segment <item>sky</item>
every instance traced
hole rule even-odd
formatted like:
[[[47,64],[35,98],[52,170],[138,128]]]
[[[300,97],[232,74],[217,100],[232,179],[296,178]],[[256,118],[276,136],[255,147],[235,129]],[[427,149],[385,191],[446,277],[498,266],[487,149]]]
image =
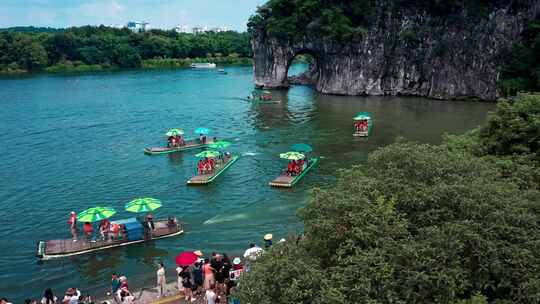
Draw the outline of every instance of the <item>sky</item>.
[[[258,6],[263,4],[268,0],[87,0],[0,0],[0,28],[16,26],[34,26],[63,27],[87,25],[124,25],[129,21],[148,21],[151,28],[169,29],[179,25],[186,25],[190,27],[204,25],[211,27],[220,26],[225,26],[233,30],[242,31],[246,30],[246,24],[249,18],[253,14]]]

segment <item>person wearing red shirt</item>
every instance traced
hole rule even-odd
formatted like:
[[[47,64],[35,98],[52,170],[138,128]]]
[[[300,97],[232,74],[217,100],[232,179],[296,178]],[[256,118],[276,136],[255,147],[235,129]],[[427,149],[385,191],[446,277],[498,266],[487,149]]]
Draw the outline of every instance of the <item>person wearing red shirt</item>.
[[[77,240],[77,233],[78,235],[77,226],[77,217],[75,212],[73,210],[70,215],[70,217],[68,221],[68,225],[70,226],[70,230],[72,235],[73,241],[76,242]]]
[[[109,238],[110,225],[111,225],[108,219],[103,219],[100,224],[99,226],[99,230],[103,240],[108,240]]]
[[[93,227],[91,223],[89,222],[85,222],[83,225],[83,231],[89,240],[90,239],[92,238],[93,231]]]

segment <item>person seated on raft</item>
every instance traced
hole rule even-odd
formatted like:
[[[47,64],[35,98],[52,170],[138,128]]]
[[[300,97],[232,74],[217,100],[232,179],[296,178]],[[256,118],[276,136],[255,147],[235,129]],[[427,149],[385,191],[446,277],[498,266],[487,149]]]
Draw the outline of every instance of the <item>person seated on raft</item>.
[[[206,136],[204,134],[200,134],[199,137],[199,142],[203,144],[206,144]]]
[[[301,173],[306,167],[306,161],[303,159],[301,159],[297,161],[298,166],[300,170]]]
[[[204,161],[201,159],[200,159],[197,164],[198,173],[199,175],[203,174],[204,170]]]
[[[288,164],[287,168],[286,175],[291,176],[294,174],[294,161],[290,161]]]

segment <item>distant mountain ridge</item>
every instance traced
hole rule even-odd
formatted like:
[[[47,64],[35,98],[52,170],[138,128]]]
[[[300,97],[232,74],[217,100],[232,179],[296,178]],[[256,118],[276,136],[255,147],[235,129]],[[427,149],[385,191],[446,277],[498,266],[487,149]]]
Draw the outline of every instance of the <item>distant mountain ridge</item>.
[[[16,27],[0,28],[0,31],[7,32],[18,32],[37,33],[53,33],[62,32],[66,30],[63,28],[42,27],[27,26],[14,26]]]

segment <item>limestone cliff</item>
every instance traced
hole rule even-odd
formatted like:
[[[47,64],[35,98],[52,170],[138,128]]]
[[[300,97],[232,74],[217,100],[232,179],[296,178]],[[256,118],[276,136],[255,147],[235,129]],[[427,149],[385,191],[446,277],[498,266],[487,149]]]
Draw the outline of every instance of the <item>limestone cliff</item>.
[[[269,37],[265,31],[260,29],[253,31],[252,46],[254,54],[254,70],[255,84],[260,87],[279,88],[290,86],[286,71],[296,55],[306,53],[313,55],[317,62],[310,72],[299,79],[294,79],[294,83],[310,81],[319,92],[331,94],[352,95],[411,95],[442,99],[477,98],[484,100],[494,100],[499,97],[498,86],[499,66],[512,44],[520,40],[520,35],[529,20],[537,17],[540,12],[540,1],[536,0],[519,9],[512,9],[502,6],[492,10],[485,17],[474,20],[463,18],[468,12],[463,11],[458,18],[440,18],[418,10],[398,12],[385,10],[381,3],[375,18],[360,39],[348,42],[338,42],[331,39],[303,39],[292,41]]]

